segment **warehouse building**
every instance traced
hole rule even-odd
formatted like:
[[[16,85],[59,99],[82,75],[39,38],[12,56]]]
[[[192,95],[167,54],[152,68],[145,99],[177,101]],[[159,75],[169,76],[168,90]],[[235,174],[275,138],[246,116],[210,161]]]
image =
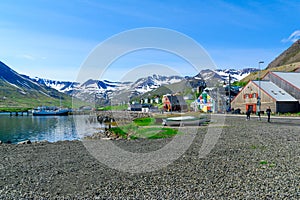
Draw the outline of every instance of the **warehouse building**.
[[[299,112],[300,92],[300,73],[276,72],[270,72],[264,76],[262,81],[250,81],[239,93],[231,102],[231,107],[235,109],[241,109],[241,112],[245,112],[249,109],[254,113],[260,111],[265,111],[269,106],[273,112],[280,113],[285,113],[290,112],[292,113]],[[260,102],[260,107],[258,106]],[[258,98],[260,95],[260,99]]]
[[[260,109],[263,113],[270,105],[271,111],[278,113],[297,112],[299,108],[299,103],[297,99],[296,99],[284,90],[273,83],[269,81],[250,81],[232,101],[230,106],[235,109],[241,109],[241,112],[245,112],[249,109],[254,113],[259,111],[259,108],[257,104],[259,93],[261,98],[260,100],[261,104]]]

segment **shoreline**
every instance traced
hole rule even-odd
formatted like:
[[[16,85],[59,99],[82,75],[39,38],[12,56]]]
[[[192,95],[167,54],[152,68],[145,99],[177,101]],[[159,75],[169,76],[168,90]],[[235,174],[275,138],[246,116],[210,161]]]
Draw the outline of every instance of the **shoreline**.
[[[105,134],[105,130],[104,128],[102,129],[103,133],[98,132],[90,135],[88,135],[82,138],[77,138],[70,140],[59,140],[52,142],[53,141],[43,140],[35,140],[33,141],[29,139],[25,139],[17,142],[6,141],[6,142],[0,140],[0,145],[7,144],[11,145],[39,143],[51,143],[69,141],[81,141],[85,139],[92,140],[98,139],[111,140],[116,140],[121,139],[123,138],[114,137],[110,137],[106,135],[113,135],[111,134]],[[293,126],[298,125],[300,126],[300,117],[284,116],[278,116],[275,115],[271,116],[271,123],[289,124]],[[246,115],[242,114],[211,114],[217,117],[223,117],[226,119],[227,117],[231,118],[235,118],[246,119]],[[251,120],[258,120],[258,116],[254,114],[250,116]],[[262,122],[267,121],[267,116],[261,115],[261,120]],[[181,126],[167,126],[165,127],[172,128],[178,128]],[[163,125],[161,128],[164,127]]]
[[[26,145],[0,145],[0,199],[26,199],[30,198],[43,199],[121,199],[127,198],[144,199],[156,199],[160,198],[167,199],[220,199],[224,198],[239,199],[255,198],[260,199],[299,199],[300,195],[300,125],[293,120],[274,119],[274,124],[255,120],[245,121],[245,118],[235,117],[228,117],[225,122],[222,133],[214,148],[205,158],[199,158],[198,154],[205,135],[205,127],[197,134],[189,149],[170,165],[152,172],[144,173],[127,173],[111,169],[92,156],[81,141],[62,141],[51,143],[34,143]],[[109,141],[125,151],[144,153],[156,151],[172,141],[172,138],[149,140],[145,139],[133,140],[119,140]]]

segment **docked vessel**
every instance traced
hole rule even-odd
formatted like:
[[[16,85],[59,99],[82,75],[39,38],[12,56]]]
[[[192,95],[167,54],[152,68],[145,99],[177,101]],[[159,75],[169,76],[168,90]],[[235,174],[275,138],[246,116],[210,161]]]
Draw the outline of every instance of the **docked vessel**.
[[[162,125],[165,126],[198,126],[207,122],[209,122],[210,121],[206,118],[198,118],[191,116],[184,116],[180,117],[174,117],[163,119]]]
[[[64,109],[56,107],[52,107],[42,106],[43,107],[38,107],[33,110],[32,112],[33,116],[51,116],[49,115],[65,116],[69,114],[70,110],[68,109]]]

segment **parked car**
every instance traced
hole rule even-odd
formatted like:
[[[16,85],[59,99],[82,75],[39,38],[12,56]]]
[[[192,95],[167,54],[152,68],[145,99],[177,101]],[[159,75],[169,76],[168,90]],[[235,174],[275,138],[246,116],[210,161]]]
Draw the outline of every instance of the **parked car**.
[[[235,114],[241,114],[241,109],[240,110],[239,108],[234,110],[230,113]]]

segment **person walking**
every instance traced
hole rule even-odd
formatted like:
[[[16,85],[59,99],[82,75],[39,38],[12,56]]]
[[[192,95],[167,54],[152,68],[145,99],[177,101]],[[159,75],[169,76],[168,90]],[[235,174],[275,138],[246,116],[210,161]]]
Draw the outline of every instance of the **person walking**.
[[[246,119],[247,121],[250,120],[250,116],[251,112],[249,108],[246,112]]]
[[[270,122],[270,118],[271,112],[270,105],[266,110],[266,111],[268,118],[268,122]]]
[[[260,110],[257,111],[258,119],[260,122],[261,120],[261,114]]]

